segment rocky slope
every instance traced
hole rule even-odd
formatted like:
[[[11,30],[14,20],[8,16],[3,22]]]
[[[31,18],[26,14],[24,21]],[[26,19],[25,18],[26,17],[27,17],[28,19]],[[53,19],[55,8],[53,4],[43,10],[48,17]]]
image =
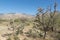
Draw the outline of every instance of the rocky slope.
[[[34,18],[32,17],[34,16],[25,14],[17,13],[13,14],[12,12],[12,14],[10,13],[8,14],[0,14],[0,18],[5,19],[10,19],[21,18]]]

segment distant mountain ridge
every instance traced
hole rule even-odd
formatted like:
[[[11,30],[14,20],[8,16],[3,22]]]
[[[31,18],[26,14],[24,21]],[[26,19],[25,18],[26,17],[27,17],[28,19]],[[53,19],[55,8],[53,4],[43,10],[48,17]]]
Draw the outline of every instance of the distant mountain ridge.
[[[0,18],[5,19],[10,19],[21,18],[33,18],[35,16],[24,14],[18,13],[12,14],[14,13],[11,13],[7,14],[0,14]]]

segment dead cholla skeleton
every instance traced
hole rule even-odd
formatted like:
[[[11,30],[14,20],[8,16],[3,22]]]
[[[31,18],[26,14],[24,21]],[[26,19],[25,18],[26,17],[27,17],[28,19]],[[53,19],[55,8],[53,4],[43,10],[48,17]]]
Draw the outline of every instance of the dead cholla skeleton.
[[[37,29],[45,31],[44,32],[43,38],[45,39],[47,31],[52,30],[50,31],[54,31],[55,19],[56,8],[57,6],[55,1],[54,8],[54,12],[52,14],[50,6],[45,12],[44,12],[42,8],[39,8],[38,10],[38,14],[37,12],[36,18],[34,22],[35,22],[34,26],[35,25],[34,27]],[[47,17],[45,16],[48,15]],[[42,26],[42,30],[41,28]],[[47,19],[46,20],[46,18],[47,18]]]

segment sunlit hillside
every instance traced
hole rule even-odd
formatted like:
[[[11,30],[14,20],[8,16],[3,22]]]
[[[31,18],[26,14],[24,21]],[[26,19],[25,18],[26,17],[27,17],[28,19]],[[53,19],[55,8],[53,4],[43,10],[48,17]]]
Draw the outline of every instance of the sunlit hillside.
[[[60,40],[60,0],[0,0],[0,40]]]

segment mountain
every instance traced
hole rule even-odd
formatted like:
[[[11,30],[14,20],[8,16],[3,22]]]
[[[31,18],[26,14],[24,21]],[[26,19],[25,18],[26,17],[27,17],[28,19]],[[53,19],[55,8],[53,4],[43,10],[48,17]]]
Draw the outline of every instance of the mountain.
[[[0,19],[11,19],[22,18],[33,18],[35,16],[25,14],[19,13],[14,13],[16,14],[10,13],[6,14],[0,14]]]

